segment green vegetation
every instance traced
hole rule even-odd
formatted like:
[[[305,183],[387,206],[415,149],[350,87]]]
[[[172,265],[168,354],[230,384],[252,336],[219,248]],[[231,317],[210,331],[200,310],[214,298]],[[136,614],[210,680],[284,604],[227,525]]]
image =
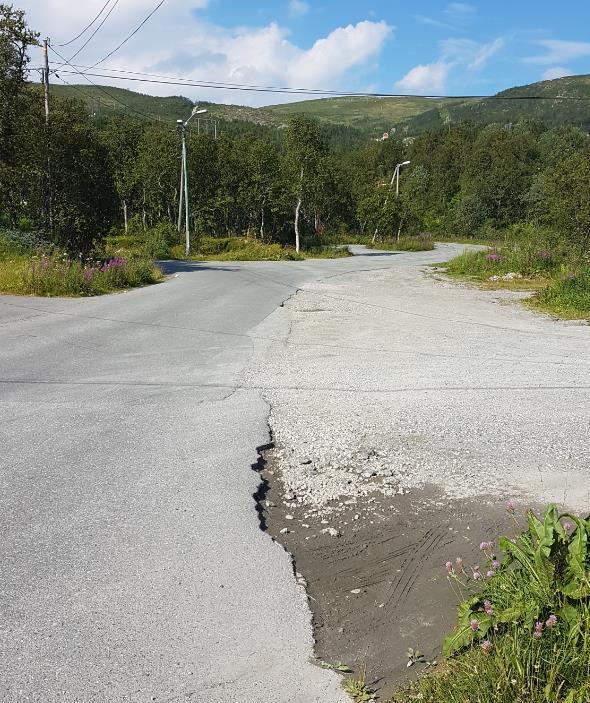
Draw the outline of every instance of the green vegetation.
[[[82,262],[70,259],[66,254],[41,255],[35,256],[20,255],[9,258],[0,258],[0,292],[22,295],[53,296],[93,296],[158,282],[162,277],[161,272],[147,259],[134,259],[128,260],[117,257],[93,262]]]
[[[419,233],[430,232],[434,239],[499,241],[501,261],[492,262],[481,256],[465,259],[462,272],[483,278],[512,272],[547,285],[538,304],[583,314],[590,225],[590,142],[583,130],[528,121],[505,124],[445,123],[444,129],[426,129],[409,141],[399,129],[384,141],[367,138],[360,121],[384,119],[391,122],[432,106],[433,102],[413,97],[404,103],[394,99],[337,98],[261,109],[208,105],[210,116],[223,121],[221,134],[199,132],[197,119],[192,121],[187,140],[192,257],[199,259],[287,259],[302,256],[344,256],[334,245],[358,241],[408,251],[430,250],[433,243]],[[13,231],[34,230],[48,245],[83,263],[112,257],[157,259],[184,255],[176,229],[180,208],[179,141],[174,118],[187,116],[191,106],[184,98],[155,98],[109,88],[107,92],[131,106],[129,111],[106,109],[107,95],[85,88],[87,103],[64,97],[69,91],[55,88],[48,127],[45,122],[41,91],[26,82],[28,48],[37,42],[37,35],[29,31],[22,13],[0,4],[0,45],[4,63],[11,68],[0,75],[0,227]],[[583,77],[530,88],[536,90],[565,90],[569,96],[586,91],[588,81]],[[562,267],[575,274],[574,284],[560,280]],[[436,106],[448,114],[459,107],[450,101]],[[398,191],[394,177],[399,163],[403,163]],[[547,248],[551,261],[542,261],[536,254]]]
[[[381,241],[377,244],[368,244],[369,248],[391,251],[405,251],[410,252],[427,251],[431,251],[435,249],[434,241],[430,235],[424,233],[411,237],[402,237],[398,240],[385,240]]]
[[[444,650],[447,661],[439,670],[428,674],[392,699],[396,703],[419,700],[429,703],[463,703],[470,701],[485,703],[587,703],[590,699],[590,519],[584,520],[569,514],[559,515],[555,507],[550,505],[540,521],[531,510],[527,514],[528,530],[514,539],[500,538],[498,555],[493,541],[479,545],[487,564],[485,569],[467,569],[460,558],[446,566],[451,583],[465,598],[458,609],[458,625],[445,641]]]
[[[525,121],[540,121],[551,127],[568,126],[580,126],[586,130],[590,127],[590,106],[588,102],[590,95],[590,75],[581,75],[561,78],[532,84],[503,91],[492,98],[451,103],[447,102],[431,110],[417,114],[411,117],[401,126],[404,132],[410,135],[418,134],[429,129],[436,129],[465,122],[480,124],[496,123],[509,126]],[[546,99],[525,99],[529,96],[546,97]],[[577,100],[571,98],[582,98]]]
[[[274,116],[280,116],[285,123],[291,116],[299,114],[329,124],[353,127],[363,134],[378,137],[384,132],[388,132],[403,121],[416,115],[432,110],[434,104],[452,104],[453,100],[445,101],[432,100],[418,97],[392,98],[353,97],[338,97],[304,101],[265,107],[264,111]]]
[[[552,313],[565,318],[582,318],[590,321],[590,267],[587,266],[575,272],[562,267],[561,271],[554,275],[549,285],[530,301],[532,306],[544,311]]]

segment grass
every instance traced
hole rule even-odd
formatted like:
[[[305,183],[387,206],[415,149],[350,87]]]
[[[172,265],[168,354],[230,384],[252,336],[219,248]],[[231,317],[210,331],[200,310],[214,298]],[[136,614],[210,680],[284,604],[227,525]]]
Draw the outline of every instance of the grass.
[[[303,250],[297,253],[293,247],[286,247],[276,243],[265,243],[255,239],[244,237],[228,237],[224,238],[202,237],[199,241],[195,251],[187,258],[197,261],[278,261],[283,260],[300,261],[311,258],[331,259],[349,257],[350,253],[347,248],[332,246],[318,246]],[[171,257],[177,259],[187,259],[183,245],[174,245],[170,251]]]
[[[60,254],[34,256],[21,254],[0,261],[0,293],[43,296],[93,296],[155,283],[162,279],[162,274],[150,260],[113,258],[91,263],[82,263]]]
[[[378,242],[374,244],[367,244],[368,248],[389,251],[404,251],[408,252],[431,251],[435,249],[435,245],[431,236],[416,236],[414,237],[403,237],[399,240],[386,240]]]
[[[590,321],[590,267],[586,266],[580,269],[575,273],[564,270],[554,275],[548,286],[541,291],[539,295],[529,301],[532,307],[569,319],[586,319]]]
[[[446,565],[450,581],[462,594],[463,601],[459,607],[457,628],[446,638],[443,652],[447,658],[444,664],[394,696],[391,703],[407,703],[418,700],[430,703],[590,703],[590,521],[567,514],[559,515],[554,506],[549,506],[540,520],[530,510],[527,514],[528,529],[514,540],[500,538],[497,549],[493,543],[483,543],[481,547],[487,559],[487,576],[465,569],[461,560]]]
[[[565,257],[544,247],[526,241],[512,243],[478,252],[466,252],[446,263],[446,273],[451,276],[465,279],[475,282],[488,289],[504,289],[532,291],[538,293],[526,302],[532,307],[568,319],[590,319],[590,267],[575,261],[569,265],[564,263]]]

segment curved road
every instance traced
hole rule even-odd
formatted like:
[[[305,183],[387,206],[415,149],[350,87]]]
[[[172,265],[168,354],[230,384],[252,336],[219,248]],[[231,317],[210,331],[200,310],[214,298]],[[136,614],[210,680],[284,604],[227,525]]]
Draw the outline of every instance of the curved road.
[[[268,441],[268,409],[257,389],[240,387],[241,374],[266,340],[252,339],[250,332],[303,284],[339,273],[390,266],[407,256],[365,254],[348,260],[211,264],[184,263],[166,264],[172,277],[163,284],[127,293],[91,299],[43,299],[0,296],[0,511],[2,566],[0,601],[0,700],[52,703],[202,701],[209,703],[339,703],[344,700],[337,676],[313,665],[310,617],[305,598],[296,585],[288,555],[260,530],[253,497],[259,482],[251,466],[257,459],[256,448]],[[455,250],[447,245],[441,252],[420,255],[421,262],[446,260]]]

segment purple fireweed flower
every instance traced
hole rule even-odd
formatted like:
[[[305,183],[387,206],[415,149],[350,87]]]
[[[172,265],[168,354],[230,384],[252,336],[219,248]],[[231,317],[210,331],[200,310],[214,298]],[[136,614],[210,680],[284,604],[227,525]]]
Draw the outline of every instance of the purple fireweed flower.
[[[479,628],[479,621],[476,619],[472,619],[470,623],[470,627],[473,632],[477,631]]]
[[[545,624],[546,627],[550,629],[556,626],[558,621],[557,617],[553,614],[551,614],[547,620]]]
[[[447,561],[449,562],[446,562],[446,567],[448,575],[453,573],[453,565],[451,561]]]
[[[501,255],[497,253],[491,253],[486,256],[487,261],[492,262],[500,262],[502,259]]]
[[[95,273],[95,269],[93,268],[88,268],[84,270],[83,275],[84,279],[86,282],[90,282],[93,280]]]
[[[493,614],[493,608],[492,604],[489,600],[485,600],[483,605],[485,613],[490,616]]]
[[[492,644],[488,639],[481,644],[482,649],[486,655],[490,654],[493,648]]]
[[[533,636],[537,639],[541,639],[544,627],[544,626],[542,622],[537,621],[535,624]]]
[[[515,511],[515,504],[513,500],[509,499],[506,503],[506,511],[513,514]]]

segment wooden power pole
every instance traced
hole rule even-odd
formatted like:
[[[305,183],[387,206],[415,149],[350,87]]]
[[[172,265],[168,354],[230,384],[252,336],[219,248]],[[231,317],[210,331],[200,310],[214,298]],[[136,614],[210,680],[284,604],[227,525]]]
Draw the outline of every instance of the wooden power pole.
[[[49,124],[49,113],[50,109],[49,96],[49,58],[48,53],[49,39],[45,38],[43,45],[44,61],[43,80],[44,88],[45,108],[45,112],[46,124]]]
[[[43,76],[45,111],[46,133],[46,142],[48,150],[47,159],[46,190],[46,203],[47,219],[50,231],[53,230],[52,193],[51,164],[49,152],[49,141],[50,137],[49,132],[50,107],[49,84],[49,58],[48,51],[50,38],[46,38],[43,43],[44,65]]]

